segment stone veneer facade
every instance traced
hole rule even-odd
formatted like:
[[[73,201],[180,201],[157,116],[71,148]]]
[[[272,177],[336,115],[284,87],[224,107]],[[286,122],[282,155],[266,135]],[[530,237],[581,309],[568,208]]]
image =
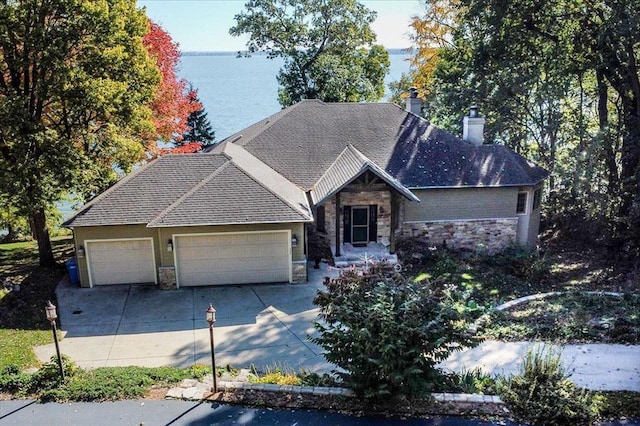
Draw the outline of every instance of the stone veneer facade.
[[[163,290],[171,290],[177,288],[176,280],[175,267],[158,267],[159,288]]]
[[[518,218],[502,218],[498,219],[478,219],[443,221],[407,222],[402,224],[402,235],[424,237],[437,246],[441,246],[444,242],[446,246],[455,250],[467,250],[476,251],[481,243],[488,253],[495,253],[503,250],[516,241]]]
[[[340,192],[340,203],[339,232],[341,244],[344,244],[343,237],[344,233],[343,206],[362,206],[377,205],[377,242],[381,242],[382,237],[390,238],[391,230],[391,192],[387,189],[380,190],[362,191],[355,192],[349,191],[344,191]],[[336,234],[336,211],[335,200],[335,196],[324,202],[325,210],[325,226],[330,244],[335,246]]]
[[[303,283],[307,281],[307,259],[299,261],[292,261],[292,283]]]

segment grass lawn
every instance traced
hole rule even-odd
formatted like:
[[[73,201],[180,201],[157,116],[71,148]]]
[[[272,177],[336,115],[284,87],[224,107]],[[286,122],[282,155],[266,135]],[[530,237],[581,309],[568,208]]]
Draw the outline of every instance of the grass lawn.
[[[4,288],[0,293],[0,354],[0,368],[12,364],[25,368],[38,365],[38,361],[32,351],[33,346],[51,343],[52,337],[50,326],[45,316],[44,308],[49,299],[55,304],[55,287],[65,273],[64,261],[72,255],[72,237],[53,238],[52,243],[56,260],[59,265],[53,268],[42,268],[38,266],[37,244],[33,241],[20,243],[0,244],[0,281],[8,281],[19,286],[19,290],[8,291]]]

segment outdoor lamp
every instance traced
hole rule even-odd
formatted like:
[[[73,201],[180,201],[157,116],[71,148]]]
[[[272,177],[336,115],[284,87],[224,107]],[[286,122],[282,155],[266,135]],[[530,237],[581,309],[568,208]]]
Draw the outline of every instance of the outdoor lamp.
[[[211,303],[206,311],[206,320],[209,325],[211,350],[212,368],[213,383],[212,392],[217,394],[217,387],[216,366],[215,362],[214,341],[213,327],[216,320],[216,311]]]
[[[167,251],[172,252],[173,250],[173,243],[172,239],[169,239],[167,245]]]
[[[83,246],[81,245],[80,245],[77,250],[77,257],[80,258],[84,258],[85,254],[85,250]]]
[[[45,308],[46,318],[49,320],[52,327],[53,334],[60,372],[61,377],[64,382],[65,379],[64,371],[62,361],[57,335],[56,323],[57,315],[56,310],[56,306],[51,303],[49,300]]]
[[[470,108],[469,118],[477,118],[478,116],[478,108],[476,105],[472,105]]]
[[[211,303],[206,311],[206,321],[211,325],[213,325],[216,321],[216,311],[214,307],[213,307]]]
[[[292,247],[297,247],[298,242],[298,238],[297,237],[294,233],[291,239],[291,243]]]
[[[46,316],[50,323],[54,323],[57,318],[56,306],[54,305],[49,301],[48,302],[45,308]]]

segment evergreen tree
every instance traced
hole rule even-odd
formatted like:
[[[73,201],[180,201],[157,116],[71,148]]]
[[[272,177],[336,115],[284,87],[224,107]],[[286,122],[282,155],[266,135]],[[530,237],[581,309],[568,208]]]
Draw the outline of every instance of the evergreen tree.
[[[207,113],[203,106],[202,106],[190,114],[187,120],[187,125],[188,129],[183,134],[181,139],[174,142],[174,145],[178,147],[182,146],[188,143],[199,143],[204,148],[213,145],[215,140],[215,133],[207,116]],[[192,98],[192,102],[202,105],[199,98],[196,96]]]

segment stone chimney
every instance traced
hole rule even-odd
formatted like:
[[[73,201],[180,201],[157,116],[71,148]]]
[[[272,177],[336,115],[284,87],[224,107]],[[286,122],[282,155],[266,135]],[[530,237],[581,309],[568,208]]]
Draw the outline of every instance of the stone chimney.
[[[414,114],[418,116],[422,116],[422,100],[418,96],[418,92],[416,87],[409,88],[410,94],[406,99],[406,111]]]
[[[463,140],[464,140],[476,146],[481,146],[483,143],[483,135],[485,119],[478,115],[478,107],[474,105],[470,107],[470,111],[469,115],[464,117],[463,122]]]

